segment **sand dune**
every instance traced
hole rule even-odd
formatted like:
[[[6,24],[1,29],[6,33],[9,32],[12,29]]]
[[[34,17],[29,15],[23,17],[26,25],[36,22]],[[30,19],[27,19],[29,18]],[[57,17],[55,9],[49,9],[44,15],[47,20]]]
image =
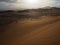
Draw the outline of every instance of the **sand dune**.
[[[8,26],[5,30],[5,32],[1,32],[1,39],[0,37],[1,41],[1,45],[60,45],[60,16],[55,17],[49,16],[43,16],[38,19],[34,19],[30,20],[32,19],[27,19],[23,21],[19,21],[19,19],[17,23],[13,22],[13,23],[8,25]]]

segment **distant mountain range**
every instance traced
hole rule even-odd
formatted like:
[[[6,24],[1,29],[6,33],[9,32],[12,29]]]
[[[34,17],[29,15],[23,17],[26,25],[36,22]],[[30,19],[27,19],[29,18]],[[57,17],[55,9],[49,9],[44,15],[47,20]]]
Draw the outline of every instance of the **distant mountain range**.
[[[43,8],[38,8],[38,9],[60,9],[60,8],[57,7],[50,7],[51,6],[43,7]],[[11,11],[22,11],[22,10],[0,10],[0,11],[10,11],[11,12]],[[37,9],[25,9],[25,10],[37,10]],[[23,11],[24,11],[24,10]]]
[[[36,9],[32,9],[20,10],[10,10],[0,11],[0,14],[6,13],[10,14],[8,13],[18,15],[25,14],[29,14],[27,15],[33,14],[31,15],[39,13],[37,14],[41,15],[60,15],[60,8],[54,7],[45,7],[43,8]]]

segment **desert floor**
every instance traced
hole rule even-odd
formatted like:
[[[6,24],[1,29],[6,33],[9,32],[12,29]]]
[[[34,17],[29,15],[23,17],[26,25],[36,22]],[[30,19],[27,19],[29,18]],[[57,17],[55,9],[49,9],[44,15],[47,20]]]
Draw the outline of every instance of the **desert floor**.
[[[26,19],[22,21],[18,20],[16,24],[16,22],[14,22],[10,24],[7,24],[9,25],[4,28],[6,30],[4,32],[0,32],[0,34],[1,38],[0,36],[1,45],[60,45],[60,16],[43,16],[38,19]],[[2,27],[2,29],[3,29],[3,28]]]

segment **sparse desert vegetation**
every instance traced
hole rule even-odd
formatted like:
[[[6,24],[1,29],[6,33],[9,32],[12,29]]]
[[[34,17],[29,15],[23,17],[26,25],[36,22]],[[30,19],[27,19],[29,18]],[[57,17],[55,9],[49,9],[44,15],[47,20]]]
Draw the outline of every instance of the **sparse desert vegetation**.
[[[8,24],[15,21],[23,19],[27,19],[32,18],[30,19],[36,18],[36,19],[41,17],[42,16],[60,16],[60,8],[53,7],[49,9],[36,9],[24,10],[15,11],[13,10],[1,11],[0,12],[0,25],[3,25]]]

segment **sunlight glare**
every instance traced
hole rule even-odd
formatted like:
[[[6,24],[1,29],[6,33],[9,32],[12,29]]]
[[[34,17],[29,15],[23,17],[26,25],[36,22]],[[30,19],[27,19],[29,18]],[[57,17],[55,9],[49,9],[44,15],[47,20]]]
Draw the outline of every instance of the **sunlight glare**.
[[[17,7],[21,6],[19,7],[30,8],[37,8],[42,7],[49,6],[53,3],[50,2],[50,0],[17,0],[17,4],[21,4]],[[16,6],[17,6],[17,5],[16,4]]]
[[[38,3],[38,0],[25,0],[26,3],[30,4],[34,4]]]

